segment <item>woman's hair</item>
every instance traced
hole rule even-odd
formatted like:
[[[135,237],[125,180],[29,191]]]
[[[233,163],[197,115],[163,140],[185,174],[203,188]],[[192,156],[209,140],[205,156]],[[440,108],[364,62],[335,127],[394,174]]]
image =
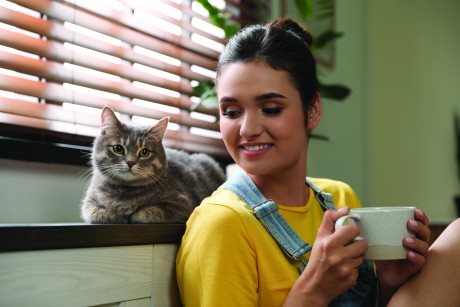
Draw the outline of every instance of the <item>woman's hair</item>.
[[[261,62],[267,64],[273,69],[287,72],[300,95],[306,116],[318,90],[318,82],[316,74],[316,64],[310,49],[313,40],[311,34],[304,29],[297,23],[291,19],[283,18],[274,20],[265,25],[254,25],[246,27],[241,30],[230,39],[219,58],[217,72],[216,85],[223,66],[234,63],[245,62]]]

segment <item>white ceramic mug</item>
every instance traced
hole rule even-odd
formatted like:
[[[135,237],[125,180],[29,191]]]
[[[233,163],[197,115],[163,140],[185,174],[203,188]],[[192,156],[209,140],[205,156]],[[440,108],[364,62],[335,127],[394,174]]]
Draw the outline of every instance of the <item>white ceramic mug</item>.
[[[349,214],[338,219],[335,224],[335,230],[348,224],[356,224],[360,230],[360,236],[355,239],[367,240],[368,248],[364,258],[378,260],[401,259],[406,258],[406,250],[403,245],[403,239],[407,236],[413,236],[412,232],[408,231],[407,224],[408,220],[414,219],[415,207],[366,207],[362,208],[355,208],[351,209]]]

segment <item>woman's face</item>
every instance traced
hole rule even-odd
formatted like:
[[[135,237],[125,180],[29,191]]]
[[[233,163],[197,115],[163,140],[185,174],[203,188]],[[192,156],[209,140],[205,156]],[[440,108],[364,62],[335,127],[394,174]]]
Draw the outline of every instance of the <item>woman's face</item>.
[[[291,82],[286,72],[274,70],[267,65],[253,62],[228,64],[222,68],[218,81],[217,91],[221,116],[220,121],[220,128],[224,142],[230,154],[236,163],[249,174],[258,175],[275,174],[292,170],[300,170],[305,171],[306,165],[308,130],[316,126],[320,119],[310,121],[307,127],[299,93]]]

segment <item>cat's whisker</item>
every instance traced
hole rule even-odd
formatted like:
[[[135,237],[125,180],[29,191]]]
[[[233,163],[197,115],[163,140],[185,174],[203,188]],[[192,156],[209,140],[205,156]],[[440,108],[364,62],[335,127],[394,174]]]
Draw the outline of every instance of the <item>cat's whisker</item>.
[[[87,189],[90,183],[90,180],[89,180],[93,174],[93,171],[90,167],[88,170],[82,171],[78,181],[80,182],[80,185],[85,184],[85,189]]]

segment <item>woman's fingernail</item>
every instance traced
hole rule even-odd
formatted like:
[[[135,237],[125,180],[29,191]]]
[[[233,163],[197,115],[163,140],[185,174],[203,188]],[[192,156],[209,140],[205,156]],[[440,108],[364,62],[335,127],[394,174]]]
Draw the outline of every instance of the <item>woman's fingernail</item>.
[[[410,237],[406,237],[406,239],[405,237],[406,243],[411,244],[413,244],[415,242],[414,238]]]
[[[411,226],[412,226],[416,227],[418,224],[418,222],[414,220],[410,220],[409,222]]]
[[[342,212],[347,210],[348,209],[347,205],[346,207],[339,208],[338,211]]]
[[[416,256],[417,255],[413,252],[412,251],[408,252],[408,254],[409,258],[414,259]]]

